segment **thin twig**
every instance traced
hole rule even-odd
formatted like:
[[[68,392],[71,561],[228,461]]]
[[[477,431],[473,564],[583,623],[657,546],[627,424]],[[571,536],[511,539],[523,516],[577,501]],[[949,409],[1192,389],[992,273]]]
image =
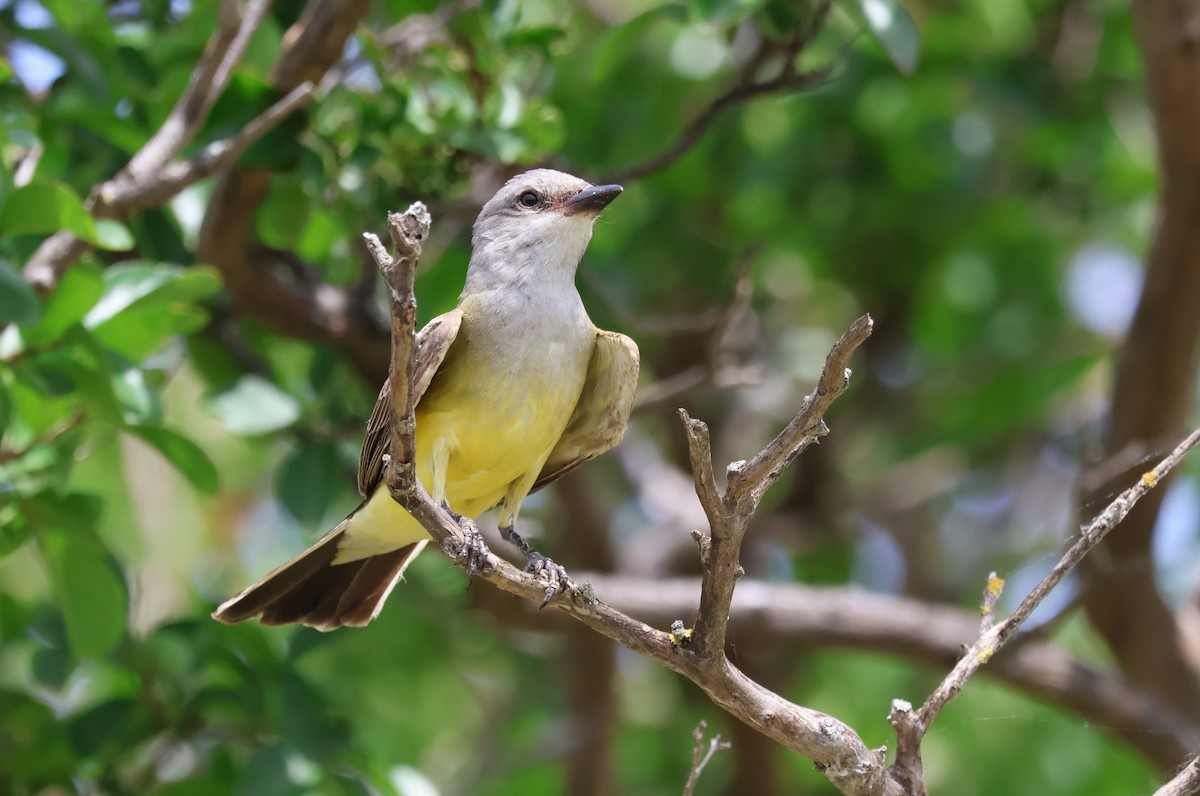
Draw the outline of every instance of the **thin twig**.
[[[982,596],[980,607],[981,618],[980,631],[981,635],[986,633],[994,626],[996,606],[1005,585],[1005,580],[1001,578],[994,571],[989,574]]]
[[[700,775],[716,752],[731,749],[731,744],[727,741],[723,741],[720,734],[716,734],[706,743],[704,739],[704,732],[707,726],[707,721],[701,720],[693,731],[694,745],[691,769],[683,790],[683,796],[692,796],[699,779]]]
[[[1121,493],[1090,523],[1082,529],[1079,540],[1069,548],[1052,570],[1023,600],[1011,616],[984,632],[916,712],[895,704],[889,718],[897,733],[897,758],[892,768],[898,779],[908,783],[915,794],[922,794],[920,745],[927,730],[940,711],[960,692],[972,674],[991,659],[1008,641],[1043,600],[1128,513],[1137,502],[1160,482],[1200,440],[1200,427],[1194,431],[1152,470],[1144,474],[1137,484]]]
[[[817,386],[805,400],[801,410],[785,429],[755,457],[730,472],[728,491],[740,500],[747,499],[756,506],[762,496],[800,452],[828,432],[821,418],[832,403],[847,387],[849,374],[847,365],[852,354],[872,333],[874,323],[868,314],[857,318],[833,345]]]

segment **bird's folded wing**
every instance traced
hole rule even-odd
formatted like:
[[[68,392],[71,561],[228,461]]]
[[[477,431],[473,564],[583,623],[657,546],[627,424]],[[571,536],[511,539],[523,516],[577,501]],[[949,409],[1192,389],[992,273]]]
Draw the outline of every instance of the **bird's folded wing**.
[[[631,411],[639,373],[639,355],[637,345],[629,338],[620,334],[597,329],[586,378],[579,401],[558,443],[549,456],[533,488],[538,489],[555,480],[576,467],[614,447],[624,435]]]
[[[462,314],[461,310],[456,309],[432,319],[417,335],[417,348],[414,380],[412,385],[414,406],[421,400],[457,335],[461,324]],[[369,497],[379,485],[383,477],[383,455],[389,452],[390,442],[391,396],[391,382],[388,378],[383,384],[367,426],[358,469],[358,490],[365,497]]]

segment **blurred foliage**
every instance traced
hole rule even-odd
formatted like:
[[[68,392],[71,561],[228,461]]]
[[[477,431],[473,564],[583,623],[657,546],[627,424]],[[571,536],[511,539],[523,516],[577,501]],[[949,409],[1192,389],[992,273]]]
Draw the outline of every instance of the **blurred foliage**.
[[[82,200],[152,134],[177,99],[211,32],[217,2],[5,0],[0,14],[0,380],[0,793],[519,794],[563,792],[569,727],[562,637],[506,629],[478,610],[458,571],[426,555],[372,628],[334,633],[216,624],[206,616],[218,600],[295,552],[355,505],[352,470],[375,391],[328,351],[281,337],[234,313],[217,271],[195,260],[194,247],[210,186],[203,184],[124,223],[92,220]],[[836,333],[863,310],[878,321],[827,438],[767,499],[790,530],[756,537],[747,565],[757,576],[858,585],[971,604],[988,568],[1043,571],[1070,524],[1070,482],[1103,423],[1105,377],[1139,282],[1135,255],[1147,247],[1155,184],[1152,138],[1127,7],[1114,3],[988,2],[844,0],[800,56],[801,68],[833,67],[822,88],[758,99],[722,113],[696,147],[668,168],[633,183],[599,223],[580,283],[597,324],[637,336],[650,382],[688,367],[704,350],[695,334],[640,334],[638,321],[695,315],[726,302],[737,254],[756,243],[752,328],[740,335],[740,357],[764,365],[766,380],[736,389],[701,388],[679,400],[713,425],[718,462],[749,455],[797,408]],[[784,0],[704,0],[656,5],[635,0],[499,0],[443,6],[428,0],[379,2],[346,53],[341,82],[247,153],[242,163],[274,172],[255,227],[263,245],[293,252],[331,285],[353,285],[363,272],[359,234],[416,197],[432,203],[436,230],[417,287],[424,319],[453,305],[469,252],[466,227],[479,202],[464,197],[474,167],[549,163],[594,179],[653,157],[737,77],[744,30],[781,38],[813,19],[814,8]],[[1130,794],[1153,780],[1142,760],[1078,718],[977,680],[934,727],[925,756],[932,792]],[[621,655],[615,750],[619,793],[677,794],[690,764],[691,728],[703,717],[719,730],[721,714],[674,674]],[[780,650],[768,686],[850,722],[874,745],[891,742],[883,717],[891,697],[921,698],[932,675],[891,659],[831,651]],[[276,99],[266,78],[301,3],[277,3],[198,142],[229,134]],[[62,228],[97,246],[43,299],[20,280],[20,268],[46,234]],[[622,480],[614,455],[587,468],[635,525],[650,526],[649,511]],[[400,55],[386,33],[411,14],[435,12],[444,29],[428,46]],[[552,498],[531,501],[530,522],[544,524],[558,559],[571,566],[566,507]],[[643,412],[632,436],[653,439],[678,463],[682,437],[666,408]],[[778,751],[777,769],[792,791],[831,792],[809,763]],[[732,775],[734,752],[719,755],[701,779],[700,793],[719,793]],[[1085,651],[1095,646],[1081,629],[1063,640]]]

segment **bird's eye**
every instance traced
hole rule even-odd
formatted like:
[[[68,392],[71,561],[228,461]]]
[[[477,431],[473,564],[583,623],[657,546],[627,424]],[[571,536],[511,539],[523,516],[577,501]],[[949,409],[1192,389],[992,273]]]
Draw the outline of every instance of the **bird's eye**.
[[[525,208],[532,208],[537,206],[541,202],[538,194],[532,191],[523,192],[518,199],[518,203]]]

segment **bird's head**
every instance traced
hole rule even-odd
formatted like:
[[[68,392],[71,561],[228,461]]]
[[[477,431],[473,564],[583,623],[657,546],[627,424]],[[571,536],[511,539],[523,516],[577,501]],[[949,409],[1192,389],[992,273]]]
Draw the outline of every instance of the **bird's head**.
[[[624,190],[618,185],[594,186],[574,176],[548,169],[537,169],[513,177],[485,204],[474,226],[471,271],[485,269],[511,281],[530,278],[545,281],[563,277],[571,279],[591,237],[593,225],[600,212]]]

